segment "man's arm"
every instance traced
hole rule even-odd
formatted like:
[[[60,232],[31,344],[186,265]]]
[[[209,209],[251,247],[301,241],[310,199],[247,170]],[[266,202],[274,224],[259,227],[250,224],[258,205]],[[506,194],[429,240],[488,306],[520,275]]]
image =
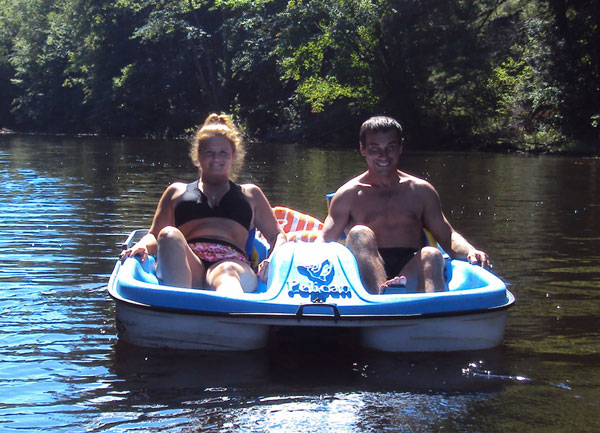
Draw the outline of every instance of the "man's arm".
[[[466,260],[472,264],[479,264],[483,267],[488,267],[490,266],[488,254],[476,248],[471,244],[459,233],[453,230],[452,232],[451,245],[452,252],[451,257]]]
[[[439,196],[436,190],[431,185],[427,184],[423,190],[423,196],[425,204],[423,218],[425,228],[429,230],[442,247],[452,258],[466,260],[473,264],[479,264],[484,267],[489,267],[489,258],[486,253],[476,248],[459,233],[455,231],[443,213]]]
[[[321,236],[325,242],[336,241],[340,239],[350,220],[351,198],[347,190],[345,191],[340,188],[335,194],[330,203],[328,216],[326,218]]]

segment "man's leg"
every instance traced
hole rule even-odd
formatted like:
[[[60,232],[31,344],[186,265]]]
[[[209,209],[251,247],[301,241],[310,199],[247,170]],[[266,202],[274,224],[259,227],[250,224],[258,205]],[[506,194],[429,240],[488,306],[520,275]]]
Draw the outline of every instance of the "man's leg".
[[[420,279],[423,283],[421,289],[425,292],[445,291],[444,272],[444,267],[445,265],[443,255],[439,249],[432,247],[425,247],[420,251],[421,268]]]
[[[385,283],[387,278],[383,260],[379,254],[375,236],[372,230],[366,226],[358,225],[353,227],[347,235],[345,244],[353,253],[357,260],[362,283],[367,290],[372,293],[379,293],[380,286]]]
[[[439,249],[432,247],[424,247],[416,254],[414,258],[409,261],[402,271],[402,274],[406,275],[410,285],[420,292],[433,292],[445,290],[444,272],[445,262],[442,254]],[[418,281],[415,288],[414,282],[415,278]]]

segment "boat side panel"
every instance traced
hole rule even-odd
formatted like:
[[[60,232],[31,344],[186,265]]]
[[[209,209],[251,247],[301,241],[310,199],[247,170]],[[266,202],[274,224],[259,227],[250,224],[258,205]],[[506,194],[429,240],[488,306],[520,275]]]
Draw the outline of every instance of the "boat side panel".
[[[119,337],[135,345],[146,347],[166,347],[180,349],[233,351],[238,350],[253,350],[265,347],[268,340],[269,326],[256,324],[228,321],[219,316],[190,315],[156,311],[142,307],[132,306],[122,302],[117,302],[116,311],[117,326]]]
[[[361,345],[367,348],[381,351],[394,352],[414,352],[418,351],[431,352],[477,350],[487,349],[498,346],[503,339],[508,310],[497,311],[471,315],[425,319],[418,319],[402,321],[390,326],[366,327],[360,329],[360,337]]]

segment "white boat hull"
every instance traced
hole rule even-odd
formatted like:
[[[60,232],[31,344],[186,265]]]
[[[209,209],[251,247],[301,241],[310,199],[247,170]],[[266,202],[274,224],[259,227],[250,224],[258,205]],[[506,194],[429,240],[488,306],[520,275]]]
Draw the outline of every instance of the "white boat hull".
[[[507,308],[472,314],[462,314],[453,316],[405,318],[369,319],[360,318],[334,321],[330,318],[323,319],[315,317],[299,319],[294,318],[221,316],[180,313],[172,311],[160,311],[147,307],[118,302],[116,306],[116,319],[119,337],[130,343],[144,347],[201,350],[241,351],[261,349],[267,345],[271,327],[305,326],[328,328],[359,328],[359,342],[363,348],[388,352],[433,352],[483,350],[497,346],[502,342],[508,313]]]
[[[153,258],[142,264],[137,259],[129,258],[123,264],[117,263],[109,282],[108,291],[116,303],[116,322],[120,338],[136,345],[147,347],[204,350],[241,351],[260,349],[267,345],[272,327],[356,328],[361,346],[369,349],[394,352],[481,350],[494,347],[502,342],[509,307],[513,306],[514,298],[501,280],[487,271],[464,262],[453,261],[448,264],[452,274],[447,291],[432,293],[401,293],[381,295],[370,294],[361,284],[355,259],[346,248],[337,243],[320,244],[288,243],[282,247],[271,261],[268,283],[254,293],[244,293],[234,297],[209,290],[177,288],[161,285],[153,272]]]
[[[266,346],[269,333],[269,326],[245,322],[236,322],[221,316],[205,316],[159,311],[119,302],[116,307],[116,320],[119,337],[130,343],[144,347],[201,350],[241,351],[260,349]]]
[[[508,310],[495,311],[451,317],[441,317],[403,320],[387,326],[377,326],[361,328],[360,341],[363,347],[376,350],[392,352],[420,351],[433,352],[477,350],[488,349],[499,345],[503,339]]]

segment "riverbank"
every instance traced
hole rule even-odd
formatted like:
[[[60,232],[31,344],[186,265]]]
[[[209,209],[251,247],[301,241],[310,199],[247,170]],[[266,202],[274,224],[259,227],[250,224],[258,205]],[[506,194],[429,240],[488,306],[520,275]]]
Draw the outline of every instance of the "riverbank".
[[[547,155],[582,156],[600,157],[600,148],[581,143],[577,143],[570,141],[566,141],[560,144],[551,144],[540,142],[518,141],[513,141],[497,140],[499,141],[486,143],[480,146],[474,146],[474,150],[492,152],[522,153],[526,154]]]
[[[407,147],[410,149],[423,148],[430,151],[474,151],[496,153],[520,153],[540,155],[556,155],[600,157],[600,148],[593,145],[588,145],[567,141],[563,144],[549,144],[540,142],[518,141],[512,141],[504,139],[483,139],[479,141],[472,140],[462,140],[441,144],[420,146],[408,141]],[[89,133],[51,133],[14,131],[8,128],[0,128],[0,135],[65,137],[82,138],[90,137],[127,139],[136,140],[189,140],[189,136],[182,135],[175,137],[167,137],[150,134],[143,136],[113,136],[105,134]],[[276,143],[295,142],[308,145],[326,146],[343,142],[350,142],[355,145],[355,139],[344,139],[324,141],[321,142],[307,139],[303,140],[295,134],[285,135],[280,133],[275,140],[272,136],[268,139],[249,135],[245,136],[246,143],[272,142]]]

